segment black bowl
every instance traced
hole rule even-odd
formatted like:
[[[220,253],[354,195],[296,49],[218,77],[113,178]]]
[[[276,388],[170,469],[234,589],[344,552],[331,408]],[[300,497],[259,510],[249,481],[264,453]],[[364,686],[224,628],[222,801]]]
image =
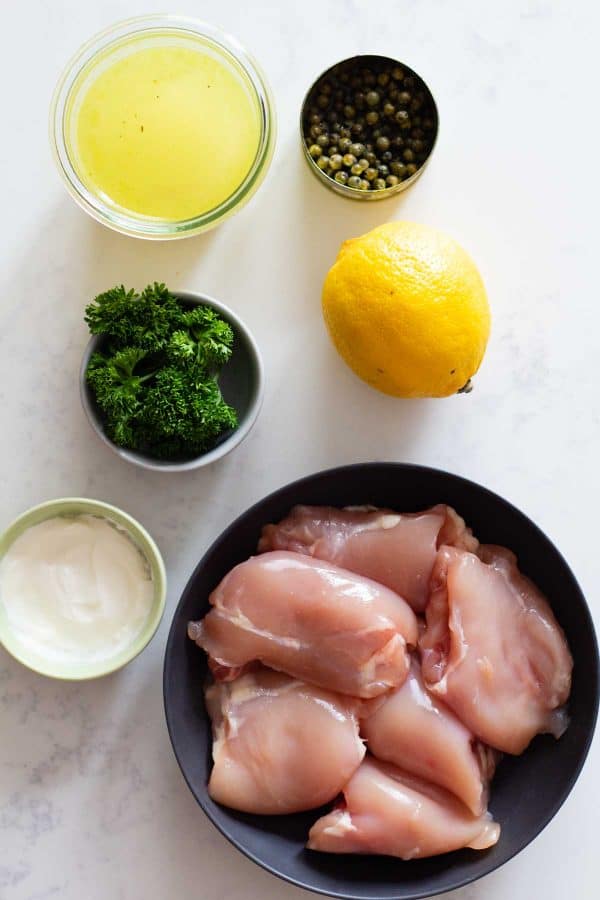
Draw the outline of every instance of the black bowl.
[[[177,759],[190,789],[212,822],[237,848],[268,871],[303,888],[336,897],[376,900],[415,900],[460,887],[496,869],[533,841],[556,813],[571,790],[584,763],[593,734],[599,699],[598,649],[591,616],[579,586],[563,557],[536,525],[505,500],[477,484],[443,471],[405,464],[369,463],[332,469],[301,479],[275,492],[250,508],[223,532],[198,564],[183,594],[172,623],[165,656],[164,695],[167,724]],[[464,850],[429,859],[405,862],[393,858],[325,855],[303,849],[309,828],[319,811],[278,817],[262,817],[238,813],[213,803],[206,790],[211,763],[211,731],[201,692],[207,669],[205,655],[186,636],[187,620],[200,618],[208,609],[208,594],[232,567],[254,553],[262,525],[282,518],[295,503],[343,505],[369,503],[411,512],[442,502],[454,506],[482,541],[505,545],[517,553],[521,568],[545,591],[568,639],[575,661],[570,707],[571,726],[558,742],[549,736],[538,736],[521,757],[504,757],[492,786],[490,808],[503,830],[498,844],[485,852]]]

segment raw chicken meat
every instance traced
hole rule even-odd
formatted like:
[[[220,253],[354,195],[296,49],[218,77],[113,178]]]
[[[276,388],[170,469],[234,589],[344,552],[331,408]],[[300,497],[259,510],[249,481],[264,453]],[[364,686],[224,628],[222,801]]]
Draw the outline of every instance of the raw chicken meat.
[[[454,796],[442,788],[432,785],[389,764],[367,757],[344,788],[344,803],[314,823],[309,833],[308,848],[333,853],[381,854],[399,857],[406,860],[437,855],[464,847],[484,849],[497,843],[501,827],[493,821],[489,813],[475,816]]]
[[[406,771],[446,788],[462,800],[476,816],[486,809],[488,783],[493,775],[498,754],[478,741],[448,707],[428,692],[423,682],[419,661],[413,659],[408,677],[402,686],[383,698],[369,715],[368,708],[378,701],[368,701],[366,718],[361,721],[361,734],[366,739],[368,748],[377,758],[393,763]]]
[[[408,672],[407,644],[415,646],[418,637],[416,617],[404,600],[387,588],[329,563],[284,551],[263,554],[238,565],[224,578],[209,598],[213,608],[202,621],[189,623],[188,635],[211,656],[214,676],[226,680],[236,676],[246,664],[255,660],[300,679],[339,692],[365,698],[376,696],[402,683]]]
[[[514,754],[521,753],[537,733],[549,732],[558,738],[569,724],[563,707],[570,693],[572,660],[564,635],[545,598],[533,583],[519,572],[514,554],[502,547],[480,546],[479,556],[445,546],[439,552],[431,582],[432,594],[426,613],[427,626],[420,639],[423,675],[428,688],[452,707],[461,720],[482,740],[500,750]]]
[[[260,668],[231,682],[213,684],[206,690],[206,703],[213,725],[213,767],[208,787],[210,796],[217,802],[245,812],[263,814],[282,814],[315,808],[334,799],[362,761],[366,749],[359,737],[356,713],[361,701],[308,685],[266,668]]]
[[[368,507],[351,507],[347,508],[296,506],[286,518],[276,525],[267,525],[263,530],[258,551],[289,550],[328,561],[377,581],[402,595],[416,612],[423,612],[428,599],[428,585],[438,547],[444,544],[460,547],[475,552],[478,543],[459,515],[449,506],[441,504],[423,512],[399,515],[391,510]]]

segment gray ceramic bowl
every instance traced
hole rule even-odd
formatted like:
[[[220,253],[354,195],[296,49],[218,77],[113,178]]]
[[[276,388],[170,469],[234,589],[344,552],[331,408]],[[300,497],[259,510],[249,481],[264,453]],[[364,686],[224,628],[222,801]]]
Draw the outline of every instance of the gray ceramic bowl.
[[[245,855],[275,875],[302,888],[343,900],[418,900],[461,887],[489,873],[523,850],[556,814],[573,787],[587,755],[594,732],[600,689],[598,650],[590,611],[572,572],[558,550],[533,522],[500,496],[475,483],[446,472],[415,465],[387,463],[365,463],[323,471],[294,482],[265,497],[236,519],[214,542],[197,565],[175,611],[165,652],[164,697],[167,723],[174,750],[188,786],[211,821]],[[261,816],[236,812],[214,802],[206,790],[211,766],[211,728],[201,689],[207,675],[207,658],[187,637],[187,622],[202,617],[209,609],[209,594],[231,568],[255,553],[262,527],[285,516],[295,504],[346,506],[352,504],[386,506],[404,511],[422,510],[439,502],[449,503],[464,517],[482,542],[503,544],[516,552],[522,569],[546,593],[569,642],[575,662],[569,708],[571,724],[559,742],[549,735],[539,735],[521,756],[505,756],[492,783],[490,809],[503,830],[498,844],[483,852],[468,849],[408,862],[386,857],[318,853],[304,849],[309,828],[324,810],[278,816]],[[548,867],[569,864],[569,860],[547,860]],[[483,884],[481,890],[462,897],[487,897]],[[507,872],[504,895],[510,897],[510,877]],[[274,896],[288,896],[283,886]]]
[[[262,405],[264,390],[264,373],[261,357],[256,343],[250,331],[231,309],[210,297],[193,292],[174,291],[174,295],[185,305],[206,305],[215,309],[232,327],[235,337],[232,357],[223,369],[219,378],[219,385],[226,401],[237,410],[239,423],[236,429],[221,436],[214,448],[198,456],[173,462],[158,459],[146,454],[122,448],[114,444],[105,433],[101,413],[86,380],[85,375],[91,354],[102,347],[104,337],[100,335],[91,338],[84,353],[80,370],[80,394],[83,407],[89,422],[100,439],[122,458],[143,468],[160,471],[186,471],[205,466],[223,457],[245,439],[255,423]]]

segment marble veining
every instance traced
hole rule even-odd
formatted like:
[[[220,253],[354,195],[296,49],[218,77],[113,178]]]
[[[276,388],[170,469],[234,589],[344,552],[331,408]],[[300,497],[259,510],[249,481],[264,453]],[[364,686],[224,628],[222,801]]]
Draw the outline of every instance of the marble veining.
[[[146,525],[162,548],[170,577],[166,616],[152,644],[129,668],[96,683],[64,684],[37,677],[0,651],[0,900],[198,900],[299,900],[304,893],[272,878],[235,851],[205,819],[183,782],[169,745],[162,708],[162,657],[171,614],[194,564],[216,534],[250,503],[293,478],[326,466],[372,459],[414,461],[449,469],[489,485],[525,510],[555,540],[573,567],[599,617],[596,509],[600,506],[598,377],[597,224],[599,134],[594,122],[595,88],[589,69],[600,24],[599,8],[590,1],[507,0],[494,6],[471,0],[306,0],[302,3],[221,1],[215,9],[180,0],[177,11],[211,19],[239,37],[261,61],[273,85],[279,117],[279,144],[269,177],[249,206],[220,229],[193,240],[159,246],[112,234],[86,217],[67,196],[53,168],[45,132],[52,85],[66,60],[87,37],[119,18],[152,11],[143,0],[29,1],[7,7],[4,20],[11,35],[0,56],[0,72],[9,87],[19,73],[19,90],[3,92],[3,217],[0,276],[1,528],[26,507],[55,496],[86,495],[119,504]],[[234,454],[206,471],[172,475],[137,471],[98,443],[79,406],[77,372],[86,337],[82,307],[95,294],[119,282],[139,288],[156,278],[176,289],[204,290],[231,305],[251,326],[264,354],[267,382],[264,408],[255,431]],[[470,250],[486,279],[494,317],[492,339],[473,394],[441,401],[397,401],[378,395],[356,379],[330,348],[320,317],[320,286],[342,240],[399,217],[427,222],[448,230]],[[323,189],[309,173],[298,147],[297,118],[303,94],[316,75],[343,56],[372,48],[397,55],[426,76],[440,107],[439,144],[426,174],[407,195],[382,203],[352,204]],[[456,900],[592,899],[600,890],[596,828],[600,762],[597,739],[579,784],[558,816],[530,848],[484,881],[448,896]]]

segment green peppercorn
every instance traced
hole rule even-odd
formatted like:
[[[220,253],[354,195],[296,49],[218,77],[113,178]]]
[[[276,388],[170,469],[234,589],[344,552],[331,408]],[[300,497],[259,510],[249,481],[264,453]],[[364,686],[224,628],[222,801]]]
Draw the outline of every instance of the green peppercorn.
[[[305,111],[303,125],[307,152],[322,171],[341,185],[346,184],[356,190],[382,190],[396,187],[404,180],[416,174],[430,152],[435,124],[435,108],[421,80],[408,73],[399,65],[389,64],[384,67],[376,63],[372,68],[368,67],[358,70],[349,65],[336,67],[318,86]]]

